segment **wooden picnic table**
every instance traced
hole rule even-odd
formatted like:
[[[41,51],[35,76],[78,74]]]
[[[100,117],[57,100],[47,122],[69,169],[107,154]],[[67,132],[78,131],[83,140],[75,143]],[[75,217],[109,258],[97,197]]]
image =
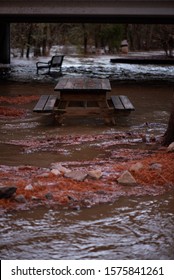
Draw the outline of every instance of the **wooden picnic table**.
[[[87,100],[85,101],[92,100],[101,101],[99,100],[105,101],[106,99],[106,93],[111,90],[109,79],[90,78],[82,77],[71,77],[67,78],[61,78],[57,84],[54,90],[60,92],[60,99],[68,101],[78,100],[81,101]]]
[[[111,87],[109,79],[90,78],[84,77],[68,77],[64,78],[61,78],[58,82],[54,90],[59,91],[60,95],[60,101],[59,110],[65,110],[65,116],[68,115],[78,116],[82,115],[91,116],[98,114],[104,118],[105,118],[109,111],[109,107],[107,101],[107,93],[111,91]]]
[[[78,118],[82,116],[89,117],[99,117],[104,119],[105,123],[110,123],[114,124],[117,122],[115,120],[118,115],[122,114],[127,115],[135,109],[127,96],[119,95],[108,96],[108,94],[111,90],[111,86],[108,79],[91,78],[83,77],[64,77],[60,78],[57,84],[54,89],[57,93],[55,95],[45,94],[41,96],[34,108],[33,111],[39,113],[50,113],[54,115],[58,123],[62,123],[63,119],[66,117],[76,117]]]

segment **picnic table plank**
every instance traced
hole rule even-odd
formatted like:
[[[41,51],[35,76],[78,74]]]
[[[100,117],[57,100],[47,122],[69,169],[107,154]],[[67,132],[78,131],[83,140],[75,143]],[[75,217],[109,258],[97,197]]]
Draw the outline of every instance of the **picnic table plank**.
[[[42,111],[44,108],[45,104],[47,101],[49,97],[49,95],[42,95],[36,105],[33,110],[35,112]]]
[[[127,96],[120,95],[120,99],[121,101],[124,105],[125,109],[130,110],[135,110],[134,106],[132,104],[128,98]]]
[[[66,91],[66,90],[71,91],[78,91],[76,90],[85,91],[111,91],[111,87],[108,79],[99,79],[95,78],[91,79],[92,78],[87,78],[81,77],[75,78],[69,77],[71,78],[64,78],[60,79],[58,83],[55,88],[55,90]]]
[[[108,79],[102,79],[102,89],[107,91],[111,91],[111,87],[110,83]]]
[[[49,112],[53,110],[57,99],[57,95],[50,95],[45,105],[44,110],[45,112]]]
[[[55,91],[57,87],[59,91],[59,89],[64,89],[68,81],[68,78],[64,78],[60,79],[55,88]]]
[[[120,96],[111,96],[111,99],[114,105],[115,109],[120,110],[124,110],[125,109],[119,97]]]

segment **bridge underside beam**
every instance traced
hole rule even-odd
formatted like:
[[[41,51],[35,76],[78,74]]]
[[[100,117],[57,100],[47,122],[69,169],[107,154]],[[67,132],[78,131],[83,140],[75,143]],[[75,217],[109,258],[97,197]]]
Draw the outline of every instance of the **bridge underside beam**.
[[[34,0],[0,0],[0,20],[12,22],[85,22],[128,23],[173,23],[174,13],[174,1],[154,0],[83,0]]]
[[[114,23],[118,24],[120,23],[141,24],[173,24],[174,22],[174,17],[166,16],[155,17],[153,16],[122,16],[104,16],[106,15],[100,16],[91,15],[89,16],[79,15],[75,17],[70,15],[69,16],[55,15],[50,16],[46,15],[34,15],[36,16],[31,15],[31,16],[26,15],[24,16],[17,16],[19,17],[14,16],[2,17],[0,18],[0,22],[9,22],[13,23],[13,22],[17,23],[22,22],[26,22],[24,23],[30,22],[41,23],[45,22],[50,23],[83,23]]]

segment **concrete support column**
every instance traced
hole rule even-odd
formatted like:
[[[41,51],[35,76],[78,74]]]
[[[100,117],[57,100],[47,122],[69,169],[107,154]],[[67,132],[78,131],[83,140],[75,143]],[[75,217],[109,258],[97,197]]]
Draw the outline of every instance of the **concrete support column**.
[[[10,23],[6,22],[1,22],[0,25],[0,64],[10,64]]]

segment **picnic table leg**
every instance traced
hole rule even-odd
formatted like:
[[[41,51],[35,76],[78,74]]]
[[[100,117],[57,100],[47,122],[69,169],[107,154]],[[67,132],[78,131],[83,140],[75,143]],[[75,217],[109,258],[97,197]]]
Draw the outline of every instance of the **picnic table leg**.
[[[63,118],[63,114],[55,114],[55,118],[56,124],[61,125],[62,125],[64,117]]]
[[[106,101],[98,101],[98,105],[100,108],[101,113],[100,113],[101,115],[104,119],[105,124],[115,124],[115,122],[111,116],[109,110],[109,106],[108,106]]]
[[[56,122],[58,125],[62,125],[64,117],[65,112],[66,114],[66,109],[68,106],[69,102],[65,101],[60,101],[58,106],[57,108],[57,112],[55,109],[55,118]]]
[[[105,119],[105,124],[110,125],[116,125],[116,121],[114,117],[105,117],[104,121]]]

